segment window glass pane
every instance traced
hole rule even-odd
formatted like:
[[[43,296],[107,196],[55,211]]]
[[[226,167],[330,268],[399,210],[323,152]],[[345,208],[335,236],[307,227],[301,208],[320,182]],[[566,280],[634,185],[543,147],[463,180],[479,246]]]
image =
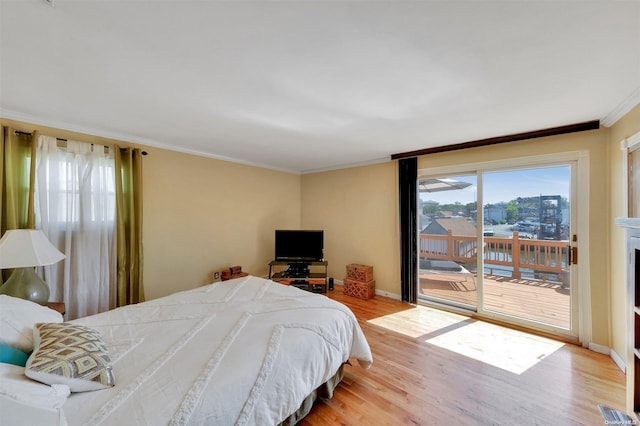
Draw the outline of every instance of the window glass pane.
[[[484,309],[530,321],[551,325],[564,329],[571,329],[571,304],[568,260],[571,169],[568,165],[484,173],[483,178],[484,245]]]
[[[425,297],[473,308],[477,306],[477,288],[474,274],[477,262],[477,208],[476,203],[477,175],[460,175],[455,176],[432,178],[420,178],[418,182],[419,196],[419,282],[418,297]]]

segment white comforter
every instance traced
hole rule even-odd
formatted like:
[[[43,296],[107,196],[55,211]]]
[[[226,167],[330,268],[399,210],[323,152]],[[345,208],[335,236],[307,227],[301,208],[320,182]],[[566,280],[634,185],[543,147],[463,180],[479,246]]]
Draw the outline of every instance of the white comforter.
[[[275,283],[261,278],[249,276],[204,287],[144,303],[73,321],[99,330],[109,348],[114,368],[116,386],[106,390],[72,394],[63,406],[64,413],[70,425],[160,425],[164,424],[249,425],[267,425],[279,423],[293,413],[308,394],[331,377],[349,357],[356,358],[365,369],[373,362],[370,348],[352,312],[343,305],[325,297]]]

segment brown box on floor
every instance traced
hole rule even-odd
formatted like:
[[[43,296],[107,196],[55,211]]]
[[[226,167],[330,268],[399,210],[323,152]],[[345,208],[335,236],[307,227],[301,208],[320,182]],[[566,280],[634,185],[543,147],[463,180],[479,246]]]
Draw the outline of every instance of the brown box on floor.
[[[373,272],[373,266],[358,264],[348,264],[346,267],[346,278],[357,281],[364,282],[368,282],[374,279]]]
[[[373,298],[375,294],[375,280],[371,280],[367,282],[358,281],[349,278],[345,278],[343,284],[343,292],[345,295],[354,297],[366,300]]]

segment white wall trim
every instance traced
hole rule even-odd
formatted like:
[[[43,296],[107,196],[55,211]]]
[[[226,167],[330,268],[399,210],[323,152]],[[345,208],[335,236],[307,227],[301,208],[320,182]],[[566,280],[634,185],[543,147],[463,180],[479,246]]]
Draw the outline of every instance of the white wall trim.
[[[610,127],[623,117],[636,106],[640,104],[640,87],[638,87],[625,99],[615,108],[608,115],[601,119],[601,124],[607,127]]]
[[[259,163],[255,163],[229,157],[218,155],[208,152],[183,148],[179,146],[160,143],[156,141],[138,137],[128,134],[90,127],[81,126],[56,120],[43,120],[37,117],[13,112],[5,110],[0,110],[0,117],[2,118],[24,122],[42,126],[50,127],[66,131],[88,134],[94,136],[126,142],[134,144],[139,144],[151,147],[208,158],[255,167],[300,175],[302,171],[296,170],[279,168]]]
[[[365,166],[377,164],[384,163],[392,161],[390,156],[385,157],[367,160],[359,162],[351,163],[347,163],[329,167],[314,169],[304,170],[299,173],[302,175],[308,174],[319,173],[329,171],[339,170],[349,168]]]
[[[623,373],[626,373],[626,364],[624,360],[614,351],[616,350],[611,349],[610,352],[610,356],[613,360],[615,363]]]
[[[34,116],[18,113],[4,109],[0,111],[0,117],[32,124],[54,128],[66,131],[74,132],[141,145],[208,158],[266,169],[300,175],[316,173],[377,164],[392,161],[390,156],[366,160],[365,161],[340,164],[334,166],[323,168],[304,170],[298,170],[276,167],[265,164],[241,160],[236,158],[219,155],[209,152],[189,149],[174,145],[164,144],[154,140],[147,139],[124,133],[103,130],[92,127],[80,126],[73,124],[56,120],[44,120]]]
[[[574,161],[582,155],[585,155],[585,151],[568,151],[566,152],[545,154],[530,156],[487,161],[471,163],[457,164],[419,169],[418,174],[418,178],[429,177],[442,177],[446,175],[454,175],[464,173],[474,173],[478,171],[500,170],[500,171],[540,165],[547,166],[551,164],[562,164],[567,162]],[[508,163],[508,167],[504,166]]]
[[[622,179],[623,209],[626,213],[626,215],[630,215],[629,206],[629,155],[636,150],[640,149],[640,132],[638,132],[633,135],[620,141],[620,148],[623,152],[622,157],[622,168],[621,166]]]
[[[378,297],[379,296],[390,298],[396,300],[401,300],[401,296],[400,294],[392,293],[386,291],[380,290],[376,290],[375,293]]]
[[[637,149],[640,149],[640,132],[638,132],[633,135],[625,139],[624,143],[625,143],[626,147],[629,151],[633,151]]]
[[[610,355],[611,351],[609,347],[607,346],[601,345],[591,342],[587,348],[595,352],[607,355]]]
[[[595,352],[607,355],[611,357],[614,362],[623,373],[626,373],[626,364],[623,358],[618,355],[615,350],[602,345],[595,344],[594,342],[589,345],[589,349]]]
[[[401,300],[401,295],[394,293],[393,293],[378,289],[375,290],[375,295],[378,296],[390,298],[396,300]],[[334,284],[344,285],[344,284],[343,280],[335,279],[334,280]]]
[[[589,241],[590,239],[590,213],[589,205],[590,201],[589,188],[590,166],[589,162],[590,160],[588,151],[580,151],[577,161],[576,174],[576,204],[577,208],[572,210],[576,213],[578,226],[577,228],[578,238],[577,244],[579,252],[579,259],[577,267],[577,279],[572,281],[578,283],[578,292],[577,299],[573,299],[572,303],[578,302],[579,312],[578,337],[584,346],[591,346],[592,332],[591,290]]]

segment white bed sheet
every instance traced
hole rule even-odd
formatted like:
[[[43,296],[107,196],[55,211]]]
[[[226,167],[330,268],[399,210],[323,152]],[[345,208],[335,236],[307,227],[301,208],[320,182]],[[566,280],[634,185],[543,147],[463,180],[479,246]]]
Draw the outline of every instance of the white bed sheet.
[[[104,390],[72,394],[63,407],[69,425],[159,425],[163,424],[252,425],[277,424],[298,409],[301,402],[310,392],[329,379],[344,361],[355,357],[363,368],[368,368],[372,361],[370,348],[352,312],[345,306],[326,297],[276,283],[262,278],[250,276],[203,287],[137,305],[125,307],[73,321],[99,330],[111,354],[117,386]]]

